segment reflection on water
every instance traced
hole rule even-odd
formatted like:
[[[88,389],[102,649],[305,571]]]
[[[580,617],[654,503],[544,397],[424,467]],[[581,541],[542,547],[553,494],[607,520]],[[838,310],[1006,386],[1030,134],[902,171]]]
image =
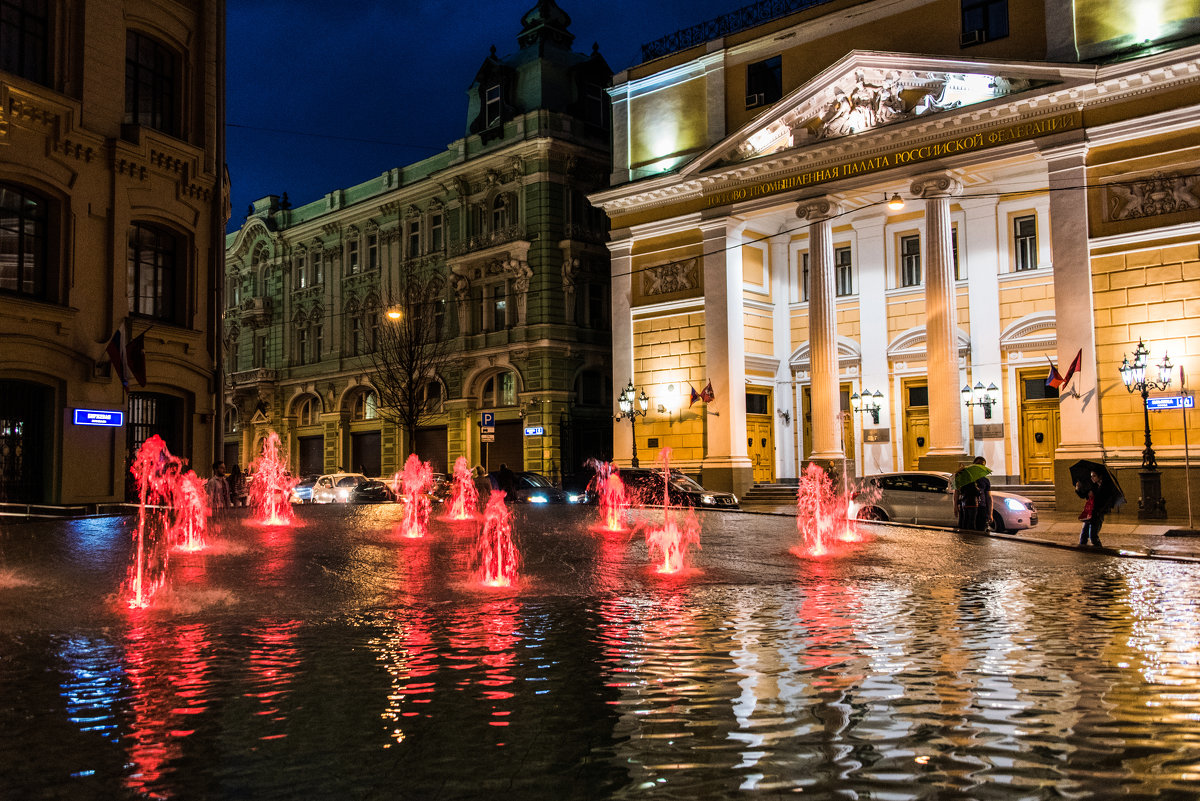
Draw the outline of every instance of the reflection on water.
[[[121,521],[10,526],[0,538],[6,582],[0,583],[0,784],[8,797],[197,798],[392,798],[401,788],[413,798],[722,798],[752,792],[846,798],[1193,797],[1200,775],[1200,581],[1189,566],[1108,559],[938,533],[880,530],[859,549],[829,560],[795,559],[793,521],[706,514],[696,570],[669,583],[647,569],[644,539],[591,532],[588,514],[532,509],[514,515],[513,531],[527,563],[517,591],[482,588],[469,577],[471,538],[436,522],[425,539],[399,541],[394,506],[363,510],[304,508],[297,528],[272,531],[226,519],[216,552],[184,557],[157,607],[127,614],[111,601],[126,562]]]

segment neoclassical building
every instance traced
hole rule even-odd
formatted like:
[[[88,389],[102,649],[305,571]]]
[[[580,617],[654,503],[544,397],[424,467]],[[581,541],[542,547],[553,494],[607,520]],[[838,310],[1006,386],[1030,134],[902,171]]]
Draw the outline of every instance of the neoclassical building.
[[[0,20],[0,502],[85,504],[125,500],[128,455],[152,434],[163,436],[171,450],[201,467],[210,464],[216,438],[216,278],[220,273],[226,215],[221,185],[224,139],[224,0],[61,0],[55,3],[4,3]],[[118,328],[145,345],[145,384],[133,380],[126,391],[105,350]]]
[[[610,146],[609,68],[597,50],[574,52],[569,16],[551,0],[542,0],[522,17],[516,53],[486,56],[468,91],[466,135],[438,155],[293,208],[285,196],[270,196],[253,204],[241,229],[227,238],[225,460],[246,465],[269,430],[280,432],[295,472],[305,474],[344,469],[389,477],[413,451],[443,472],[461,455],[473,465],[531,470],[557,477],[572,473],[589,457],[607,455],[611,448],[610,324],[606,219],[585,197],[607,183]],[[436,326],[450,342],[452,351],[426,389],[427,409],[411,443],[383,410],[372,353],[396,288],[417,274],[436,277]],[[482,428],[485,412],[494,425]]]
[[[1200,367],[1200,137],[1199,4],[989,0],[825,2],[772,17],[765,3],[644,47],[645,61],[614,77],[614,186],[591,197],[611,218],[614,380],[648,393],[649,413],[636,427],[640,452],[670,445],[677,464],[712,486],[743,491],[752,484],[793,480],[809,459],[862,474],[917,467],[947,469],[982,454],[1001,482],[1056,483],[1061,503],[1071,491],[1065,467],[1079,458],[1102,458],[1121,469],[1134,509],[1144,442],[1142,397],[1127,390],[1118,368],[1143,340],[1156,364],[1164,353],[1193,376]],[[1184,425],[1180,412],[1148,413],[1169,512],[1184,514]],[[632,455],[631,425],[617,423],[614,449],[619,460]],[[1079,354],[1079,368],[1063,386],[1047,386],[1051,362],[1064,377]],[[695,404],[690,392],[712,383],[713,401]]]

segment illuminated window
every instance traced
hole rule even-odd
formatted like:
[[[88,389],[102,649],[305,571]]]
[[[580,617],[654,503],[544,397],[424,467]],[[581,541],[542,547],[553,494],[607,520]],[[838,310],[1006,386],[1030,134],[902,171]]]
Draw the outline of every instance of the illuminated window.
[[[765,60],[749,64],[747,68],[746,79],[746,90],[745,107],[749,109],[771,104],[779,100],[782,95],[782,63],[781,56],[776,56]]]
[[[378,417],[377,397],[375,393],[368,391],[358,395],[355,400],[353,412],[353,420],[372,420]]]
[[[962,0],[962,36],[961,43],[964,47],[1007,37],[1009,33],[1008,12],[1008,0]]]
[[[296,256],[294,264],[295,286],[296,289],[302,289],[307,287],[309,278],[307,270],[307,261],[304,253],[301,253]]]
[[[39,299],[45,298],[49,288],[47,278],[49,267],[48,232],[49,210],[48,202],[42,197],[19,186],[0,183],[0,290]]]
[[[135,31],[128,31],[126,45],[125,104],[124,122],[148,127],[173,136],[178,136],[178,114],[176,108],[178,57],[170,48],[150,37]]]
[[[348,242],[347,253],[347,274],[357,274],[360,269],[360,265],[359,242],[356,240]]]
[[[1036,217],[1032,215],[1014,218],[1013,225],[1015,268],[1018,272],[1037,269],[1038,264],[1037,255]]]
[[[319,285],[323,283],[324,269],[322,254],[320,251],[314,251],[311,256],[311,261],[312,285]]]
[[[167,230],[136,222],[129,233],[127,260],[128,304],[129,313],[147,316],[170,322],[179,322],[181,305],[175,289],[186,285],[180,274],[181,247],[177,238]]]
[[[920,244],[920,237],[915,235],[901,237],[900,242],[901,266],[901,287],[907,287],[920,286],[922,279]]]
[[[492,287],[493,330],[501,330],[507,327],[507,293],[505,284],[497,284]]]
[[[9,72],[43,85],[48,85],[49,76],[48,63],[50,19],[49,14],[51,3],[47,0],[0,0],[0,71]]]
[[[489,378],[485,381],[481,397],[481,406],[488,407],[511,406],[516,405],[515,380],[514,373],[506,372]]]

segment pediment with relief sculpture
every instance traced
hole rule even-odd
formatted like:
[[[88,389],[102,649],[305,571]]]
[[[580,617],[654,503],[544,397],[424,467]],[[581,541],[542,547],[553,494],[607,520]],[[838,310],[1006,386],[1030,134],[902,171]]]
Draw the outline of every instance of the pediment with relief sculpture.
[[[732,165],[889,126],[1022,94],[1062,82],[1059,66],[966,61],[877,53],[854,52],[796,91],[773,104],[769,110],[690,165],[685,172]]]

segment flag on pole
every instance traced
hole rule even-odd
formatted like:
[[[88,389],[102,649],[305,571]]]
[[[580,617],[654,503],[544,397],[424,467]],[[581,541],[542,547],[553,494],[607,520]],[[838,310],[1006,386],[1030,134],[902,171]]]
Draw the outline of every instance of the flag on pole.
[[[106,352],[109,358],[113,370],[124,387],[128,390],[128,373],[126,324],[124,320],[111,336],[106,348]]]
[[[690,395],[689,408],[696,402],[701,399],[701,395],[689,384]]]
[[[1045,382],[1046,386],[1058,390],[1065,382],[1062,376],[1057,370],[1053,362],[1047,356],[1047,358],[1050,363],[1050,371]]]
[[[715,399],[715,394],[710,380],[700,394],[700,399],[706,403],[710,403]]]
[[[1069,367],[1065,377],[1063,379],[1063,383],[1065,384],[1070,382],[1072,378],[1081,367],[1082,363],[1082,349],[1080,349]]]
[[[146,387],[146,362],[144,345],[146,331],[129,341],[126,350],[126,358],[130,376],[137,381],[138,385],[142,387]]]
[[[127,391],[131,379],[136,380],[140,386],[146,386],[146,364],[144,346],[145,332],[130,340],[128,336],[127,321],[123,321],[112,335],[106,347],[106,351],[115,373]]]

